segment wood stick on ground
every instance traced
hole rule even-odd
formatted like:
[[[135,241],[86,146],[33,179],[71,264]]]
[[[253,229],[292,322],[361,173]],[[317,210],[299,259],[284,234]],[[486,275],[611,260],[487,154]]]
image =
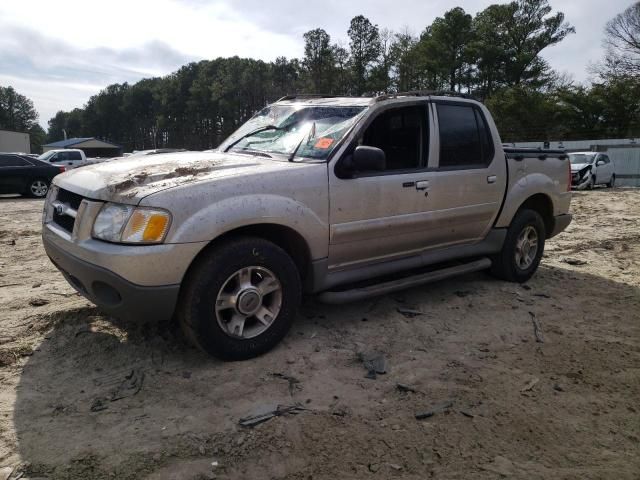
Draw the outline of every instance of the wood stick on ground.
[[[542,329],[538,320],[533,312],[529,312],[533,325],[534,330],[534,334],[536,338],[536,342],[540,343],[544,343],[544,340],[542,334]]]

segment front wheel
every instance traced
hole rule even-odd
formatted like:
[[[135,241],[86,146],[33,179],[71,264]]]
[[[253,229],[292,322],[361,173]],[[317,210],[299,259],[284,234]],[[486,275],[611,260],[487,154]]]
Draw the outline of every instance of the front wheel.
[[[36,198],[42,198],[46,197],[49,187],[49,185],[47,181],[43,179],[36,179],[31,181],[27,187],[27,195]]]
[[[493,263],[491,271],[493,275],[504,280],[521,283],[528,281],[536,271],[543,255],[546,235],[545,225],[540,214],[533,210],[523,209],[517,213],[508,230],[502,251],[492,258]]]
[[[212,248],[201,257],[187,275],[178,308],[178,318],[187,337],[198,347],[211,355],[224,360],[242,360],[255,357],[270,350],[286,335],[294,320],[301,296],[301,281],[296,265],[286,252],[271,242],[256,237],[243,237],[230,240]]]

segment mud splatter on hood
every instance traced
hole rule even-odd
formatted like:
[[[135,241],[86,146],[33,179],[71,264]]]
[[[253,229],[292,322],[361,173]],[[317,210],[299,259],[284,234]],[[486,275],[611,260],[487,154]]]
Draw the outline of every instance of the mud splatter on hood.
[[[239,155],[216,153],[190,152],[147,156],[142,158],[112,161],[75,169],[55,177],[54,184],[89,198],[133,204],[137,204],[143,198],[159,191],[189,183],[236,175],[262,168],[268,169],[268,162],[272,164],[277,163],[269,159]]]

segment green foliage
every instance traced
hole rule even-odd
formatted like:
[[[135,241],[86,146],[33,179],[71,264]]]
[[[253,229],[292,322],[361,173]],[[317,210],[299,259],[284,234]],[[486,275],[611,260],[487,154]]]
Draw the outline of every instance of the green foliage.
[[[427,87],[437,89],[447,89],[453,91],[461,91],[463,86],[469,88],[469,72],[471,68],[470,45],[474,35],[472,28],[472,16],[468,14],[462,8],[458,7],[445,13],[444,17],[436,18],[431,26],[427,28],[422,35],[417,47],[422,59],[422,70],[427,79]]]
[[[333,82],[334,52],[331,47],[330,38],[329,34],[323,29],[315,29],[304,34],[305,48],[305,56],[302,63],[305,69],[307,84],[314,92],[333,93]]]
[[[374,62],[377,60],[381,52],[380,33],[377,25],[373,25],[366,17],[359,15],[352,19],[348,30],[348,34],[350,41],[350,60],[353,78],[353,93],[357,95],[363,95],[368,89],[368,82]]]
[[[46,139],[47,135],[43,128],[39,124],[35,123],[28,131],[30,138],[30,153],[42,153],[42,145],[45,144]]]
[[[547,0],[518,0],[508,3],[491,5],[474,16],[457,7],[438,18],[417,37],[408,32],[394,33],[380,28],[362,15],[352,18],[348,31],[349,47],[334,43],[326,31],[320,28],[304,33],[304,56],[301,60],[281,57],[270,63],[251,59],[221,58],[188,64],[167,77],[141,80],[132,86],[126,83],[111,85],[89,99],[84,108],[58,113],[49,121],[48,142],[63,139],[63,129],[69,136],[95,136],[123,145],[126,150],[167,147],[198,149],[213,148],[267,103],[287,94],[311,93],[356,95],[424,89],[468,92],[486,101],[499,126],[505,141],[513,141],[637,135],[640,127],[638,119],[640,92],[638,76],[608,71],[600,83],[589,86],[578,86],[560,80],[540,55],[543,50],[560,42],[574,31],[561,12],[553,12]],[[635,22],[625,11],[625,25]]]
[[[7,87],[0,86],[0,129],[3,129],[22,132],[27,132],[37,124],[38,115],[31,100],[15,91],[11,86]]]

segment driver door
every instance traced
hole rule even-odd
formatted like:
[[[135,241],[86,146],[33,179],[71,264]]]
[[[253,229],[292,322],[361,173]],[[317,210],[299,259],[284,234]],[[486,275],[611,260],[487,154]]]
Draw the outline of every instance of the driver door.
[[[346,162],[355,145],[338,161],[335,169],[331,169],[329,182],[330,196],[330,225],[329,270],[338,270],[364,264],[386,260],[420,251],[424,246],[426,230],[428,226],[428,201],[425,195],[430,174],[426,171],[429,157],[429,119],[427,103],[423,102],[385,109],[366,124],[358,137],[357,144],[381,148],[387,158],[385,171],[365,172],[355,172],[351,178],[339,178],[340,162]]]

